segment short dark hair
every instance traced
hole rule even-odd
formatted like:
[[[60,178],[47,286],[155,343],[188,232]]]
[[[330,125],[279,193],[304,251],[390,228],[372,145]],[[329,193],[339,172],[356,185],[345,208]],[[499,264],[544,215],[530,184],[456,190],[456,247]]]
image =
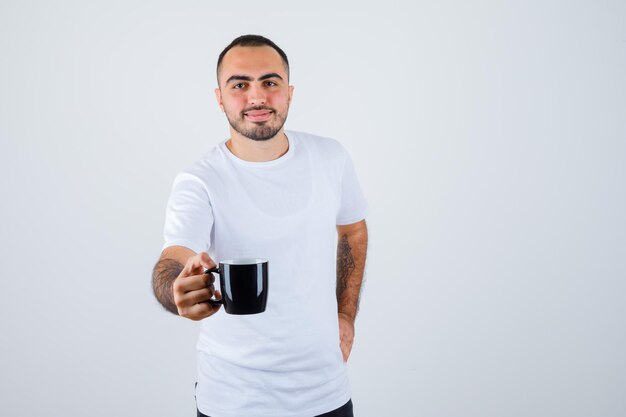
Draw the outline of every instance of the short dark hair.
[[[268,46],[276,50],[281,57],[286,70],[288,79],[289,79],[289,64],[287,56],[284,51],[269,39],[259,35],[248,34],[240,36],[233,40],[220,54],[217,63],[217,67],[216,69],[218,85],[219,85],[219,73],[221,64],[224,57],[229,50],[235,46],[250,47]]]

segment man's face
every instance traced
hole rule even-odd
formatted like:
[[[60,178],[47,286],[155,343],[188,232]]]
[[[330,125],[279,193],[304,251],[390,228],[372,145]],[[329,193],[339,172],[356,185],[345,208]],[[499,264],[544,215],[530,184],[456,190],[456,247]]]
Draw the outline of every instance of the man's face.
[[[287,117],[289,106],[293,92],[293,86],[288,86],[287,72],[280,55],[272,48],[268,46],[252,47],[244,47],[236,46],[227,52],[222,61],[219,76],[219,86],[215,91],[218,102],[233,129],[240,134],[250,139],[261,141],[273,138],[282,128]]]

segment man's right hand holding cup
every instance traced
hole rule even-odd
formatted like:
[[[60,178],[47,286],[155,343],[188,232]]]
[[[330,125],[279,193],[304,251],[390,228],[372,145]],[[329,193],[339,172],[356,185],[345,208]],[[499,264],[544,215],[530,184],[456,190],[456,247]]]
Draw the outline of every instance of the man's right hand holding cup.
[[[205,270],[215,267],[216,265],[206,252],[201,252],[188,259],[186,265],[177,278],[173,281],[173,293],[174,301],[180,316],[196,321],[201,320],[214,314],[220,309],[220,305],[212,305],[207,302],[215,294],[216,298],[220,299],[221,295],[220,291],[214,289],[214,279],[213,274],[206,274]]]

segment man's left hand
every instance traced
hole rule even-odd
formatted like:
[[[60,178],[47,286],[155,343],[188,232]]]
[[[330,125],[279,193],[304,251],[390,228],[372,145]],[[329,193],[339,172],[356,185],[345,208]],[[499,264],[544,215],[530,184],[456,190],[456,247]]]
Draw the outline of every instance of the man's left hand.
[[[343,356],[344,362],[347,362],[352,348],[354,337],[354,321],[348,316],[339,312],[339,326],[340,342],[340,346]]]

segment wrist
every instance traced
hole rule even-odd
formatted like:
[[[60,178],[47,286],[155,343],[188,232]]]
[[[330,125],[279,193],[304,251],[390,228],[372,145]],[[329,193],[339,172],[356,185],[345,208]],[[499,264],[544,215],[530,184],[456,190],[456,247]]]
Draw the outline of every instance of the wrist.
[[[339,310],[338,315],[339,317],[350,322],[350,323],[354,324],[355,320],[355,315],[352,314],[348,312],[340,311]]]

